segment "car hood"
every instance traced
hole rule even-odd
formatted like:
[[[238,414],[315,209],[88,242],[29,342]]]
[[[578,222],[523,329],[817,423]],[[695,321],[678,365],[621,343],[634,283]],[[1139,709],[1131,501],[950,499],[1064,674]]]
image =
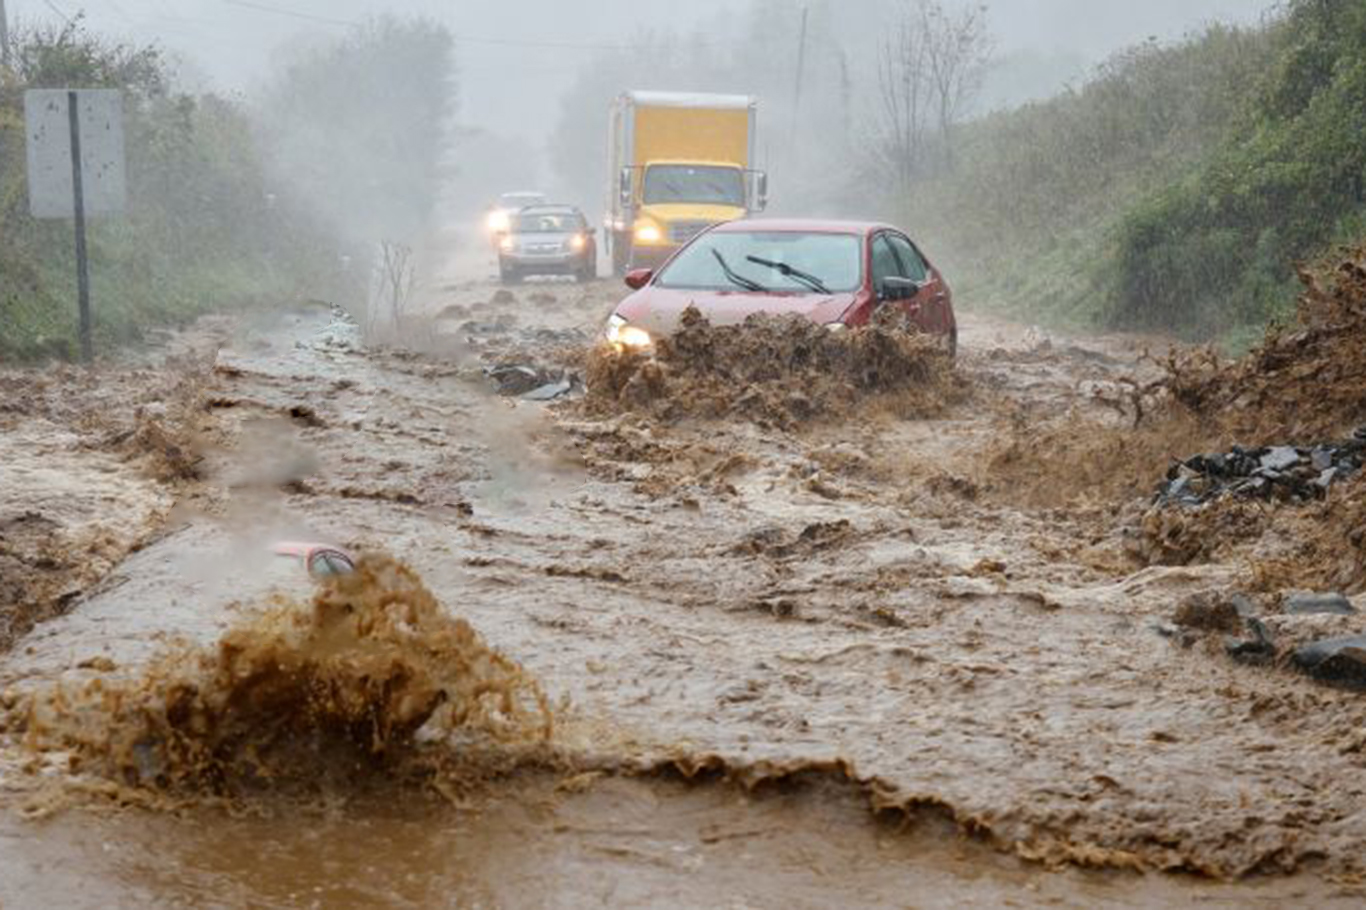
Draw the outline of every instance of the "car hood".
[[[688,290],[647,287],[630,296],[617,307],[617,314],[658,337],[671,335],[677,328],[682,314],[689,306],[696,306],[713,325],[732,325],[742,322],[751,315],[762,313],[773,315],[798,315],[820,324],[838,321],[854,300],[854,293],[821,294],[789,294]]]

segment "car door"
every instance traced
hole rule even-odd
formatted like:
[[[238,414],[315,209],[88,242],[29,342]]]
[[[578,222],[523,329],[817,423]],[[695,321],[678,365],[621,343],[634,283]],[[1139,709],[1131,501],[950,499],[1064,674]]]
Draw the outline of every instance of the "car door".
[[[908,313],[924,330],[935,333],[947,333],[951,327],[947,289],[942,279],[909,239],[897,233],[887,232],[886,237],[897,258],[900,276],[916,282],[922,287],[906,304]]]

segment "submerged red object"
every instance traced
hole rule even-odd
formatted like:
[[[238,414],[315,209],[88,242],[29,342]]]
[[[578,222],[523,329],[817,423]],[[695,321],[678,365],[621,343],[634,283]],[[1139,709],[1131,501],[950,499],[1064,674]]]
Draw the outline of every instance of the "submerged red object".
[[[319,543],[284,541],[275,544],[273,550],[276,555],[295,559],[315,578],[352,573],[355,568],[355,560],[351,555],[341,548],[328,544]]]

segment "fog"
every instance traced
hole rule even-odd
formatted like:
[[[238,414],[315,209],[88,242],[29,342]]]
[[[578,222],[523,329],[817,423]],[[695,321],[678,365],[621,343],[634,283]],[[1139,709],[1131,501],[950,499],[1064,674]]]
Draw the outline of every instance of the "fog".
[[[278,181],[315,202],[316,213],[357,249],[394,237],[419,248],[430,240],[402,227],[433,193],[434,179],[444,180],[435,229],[466,224],[501,190],[541,188],[599,217],[604,194],[606,107],[622,89],[706,90],[754,94],[760,99],[758,164],[774,176],[776,212],[895,215],[848,191],[874,154],[879,59],[898,5],[894,0],[598,0],[587,7],[550,0],[493,3],[440,0],[118,0],[8,0],[9,16],[22,25],[83,16],[88,29],[110,39],[157,46],[171,59],[182,89],[231,95],[255,109]],[[960,118],[1006,108],[1079,84],[1111,53],[1151,39],[1171,40],[1215,21],[1252,23],[1266,14],[1268,0],[1154,0],[1142,5],[1116,0],[999,0],[985,7],[990,63]],[[382,16],[423,17],[447,29],[426,52],[425,66],[376,62],[353,84],[344,44]],[[396,124],[422,122],[445,136],[444,164],[422,158]],[[810,10],[802,101],[794,98],[802,10]],[[454,68],[450,86],[417,85],[426,73],[443,71],[437,60],[448,52]],[[300,96],[296,79],[301,60],[309,88]],[[397,113],[385,99],[402,96],[410,109]],[[443,145],[439,135],[422,137],[429,148]],[[947,0],[947,6],[963,9],[969,0]]]
[[[724,34],[734,18],[750,6],[749,0],[694,0],[688,4],[659,0],[596,0],[588,5],[536,0],[495,3],[466,0],[168,0],[52,0],[8,0],[12,18],[48,20],[82,11],[94,30],[140,42],[155,42],[184,59],[187,71],[227,90],[247,90],[263,76],[280,45],[347,30],[347,24],[381,12],[428,15],[448,25],[456,35],[461,87],[460,105],[464,123],[535,142],[547,136],[556,116],[559,97],[588,58],[601,53],[604,46],[629,46],[642,34],[667,29]],[[1270,0],[1151,0],[1142,4],[1116,0],[998,0],[987,3],[999,58],[1027,74],[1031,92],[1043,92],[1079,75],[1117,48],[1151,37],[1173,38],[1210,21],[1254,22],[1266,11]],[[840,0],[841,24],[871,58],[887,0]],[[796,18],[803,0],[784,0]],[[995,91],[1007,99],[1011,93],[999,85]]]

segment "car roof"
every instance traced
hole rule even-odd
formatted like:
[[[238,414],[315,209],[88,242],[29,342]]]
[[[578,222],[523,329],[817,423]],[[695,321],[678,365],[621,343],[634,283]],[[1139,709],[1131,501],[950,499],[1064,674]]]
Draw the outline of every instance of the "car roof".
[[[867,235],[879,230],[900,230],[893,226],[878,222],[832,219],[780,219],[750,218],[726,222],[716,226],[715,231],[722,232],[736,232],[757,231],[807,233],[833,233]]]
[[[538,213],[547,214],[576,214],[583,215],[578,207],[566,204],[539,204],[523,207],[518,214],[534,214]]]

